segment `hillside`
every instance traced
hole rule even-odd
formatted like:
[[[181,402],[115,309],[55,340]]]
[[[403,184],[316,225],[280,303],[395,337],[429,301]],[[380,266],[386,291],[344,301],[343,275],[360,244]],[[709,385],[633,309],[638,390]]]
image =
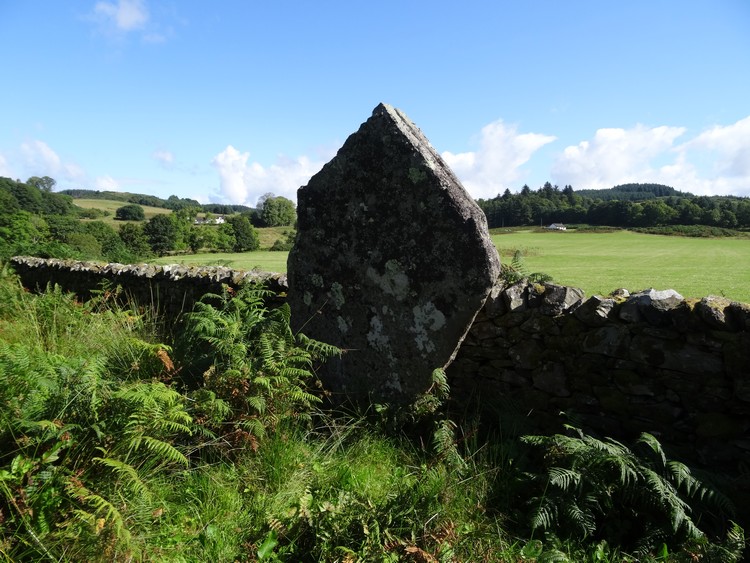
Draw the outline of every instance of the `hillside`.
[[[681,192],[669,186],[652,183],[632,183],[626,184],[618,185],[608,189],[585,189],[577,190],[576,194],[586,198],[606,200],[645,201],[651,199],[670,196],[683,197],[689,198],[694,196],[687,192]]]

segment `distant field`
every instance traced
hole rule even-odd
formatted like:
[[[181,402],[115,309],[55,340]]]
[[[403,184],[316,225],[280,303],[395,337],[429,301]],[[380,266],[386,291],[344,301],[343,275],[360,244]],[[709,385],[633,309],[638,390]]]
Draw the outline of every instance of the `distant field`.
[[[722,295],[735,300],[750,302],[750,238],[697,238],[651,235],[622,231],[608,233],[546,232],[520,231],[511,233],[491,235],[504,260],[510,260],[516,248],[524,252],[524,263],[530,272],[543,272],[552,276],[557,283],[583,288],[587,295],[607,294],[620,287],[635,291],[649,288],[662,289],[674,289],[686,297],[702,297],[708,295]]]
[[[686,297],[702,297],[708,295],[723,295],[731,299],[750,303],[750,239],[719,238],[705,239],[661,236],[619,231],[608,233],[544,232],[517,231],[506,234],[493,234],[491,238],[500,251],[503,261],[509,261],[517,248],[524,252],[524,263],[529,272],[543,272],[552,276],[557,283],[579,287],[588,295],[609,293],[618,288],[626,288],[632,292],[649,288],[674,289]],[[236,254],[202,254],[158,259],[157,264],[178,263],[208,265],[223,264],[239,269],[259,269],[285,273],[287,253],[261,251]]]
[[[214,266],[218,265],[230,267],[234,269],[250,270],[255,268],[264,271],[286,273],[286,263],[289,252],[281,252],[262,250],[253,252],[237,253],[205,253],[194,255],[167,256],[150,261],[156,264],[177,264],[203,266],[205,265]]]
[[[122,221],[114,219],[115,211],[119,208],[129,204],[129,203],[115,200],[95,199],[74,199],[73,203],[79,207],[86,209],[99,209],[110,213],[109,217],[102,217],[95,219],[111,225],[116,228],[125,223],[130,221]],[[171,213],[171,210],[167,209],[141,205],[144,211],[145,217],[145,221],[158,214],[166,214]]]

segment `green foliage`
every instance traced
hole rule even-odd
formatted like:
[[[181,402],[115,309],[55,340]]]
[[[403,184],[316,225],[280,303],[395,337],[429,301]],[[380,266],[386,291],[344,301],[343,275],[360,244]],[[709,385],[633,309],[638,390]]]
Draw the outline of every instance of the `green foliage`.
[[[51,192],[56,184],[56,181],[52,178],[48,176],[41,177],[33,176],[26,181],[27,185],[32,186],[42,191],[47,192]]]
[[[55,287],[39,297],[25,293],[10,279],[2,279],[0,317],[0,510],[5,518],[2,537],[14,559],[61,558],[56,545],[74,540],[80,545],[101,542],[111,550],[103,553],[84,550],[79,559],[116,559],[112,550],[130,550],[131,534],[128,513],[121,507],[123,496],[144,496],[148,491],[145,481],[151,472],[186,466],[187,459],[180,444],[192,436],[194,424],[185,409],[186,397],[152,378],[170,374],[165,347],[142,341],[143,327],[129,312],[112,309],[100,298],[83,305]],[[132,370],[117,369],[127,363],[122,353],[151,368],[139,370],[140,379],[132,379]]]
[[[661,225],[702,225],[732,229],[750,227],[750,199],[730,196],[697,196],[657,184],[633,184],[601,190],[573,190],[572,186],[566,186],[562,189],[547,182],[537,191],[525,186],[516,195],[507,188],[504,193],[488,200],[481,199],[477,202],[485,213],[490,228],[530,225],[540,226],[554,222],[623,227],[655,227]]]
[[[263,200],[259,210],[259,215],[260,225],[265,227],[286,226],[293,226],[296,220],[296,211],[294,203],[285,197],[270,195]]]
[[[149,257],[152,253],[149,242],[142,225],[131,223],[126,223],[121,226],[118,235],[122,241],[127,251],[136,257]]]
[[[321,400],[308,390],[316,363],[340,353],[336,348],[293,333],[289,325],[289,308],[287,304],[269,310],[263,301],[272,295],[267,290],[246,286],[233,295],[228,288],[224,295],[207,295],[196,306],[194,312],[187,315],[186,322],[176,346],[176,357],[186,385],[199,390],[196,400],[209,398],[212,405],[208,410],[203,402],[195,403],[201,415],[208,420],[215,420],[218,407],[231,415],[233,439],[246,441],[255,447],[268,430],[288,418],[309,418],[310,408]],[[217,399],[224,404],[217,407]]]
[[[273,244],[270,249],[272,251],[291,251],[294,245],[296,237],[296,231],[292,230],[285,232],[284,239],[277,239]]]
[[[133,221],[141,221],[145,220],[145,214],[143,209],[140,205],[134,204],[129,204],[118,208],[115,212],[115,219]]]
[[[236,215],[229,218],[229,224],[232,228],[232,233],[234,236],[234,243],[232,249],[235,252],[243,252],[257,250],[260,246],[260,242],[258,234],[248,218],[243,215]]]
[[[175,221],[168,215],[160,214],[151,218],[144,226],[144,233],[153,252],[161,256],[175,249],[177,244],[178,236],[178,228]]]
[[[698,480],[683,463],[668,460],[658,441],[651,434],[643,433],[636,444],[638,452],[610,438],[600,440],[569,426],[574,435],[524,436],[523,442],[541,450],[543,471],[527,476],[534,492],[528,502],[530,509],[530,526],[532,530],[551,531],[560,537],[597,538],[642,556],[652,552],[664,543],[671,550],[688,542],[704,542],[707,534],[698,527],[698,521],[705,530],[717,524],[711,521],[715,514],[732,514],[733,508],[730,501],[722,494]],[[720,521],[717,529],[723,528]]]

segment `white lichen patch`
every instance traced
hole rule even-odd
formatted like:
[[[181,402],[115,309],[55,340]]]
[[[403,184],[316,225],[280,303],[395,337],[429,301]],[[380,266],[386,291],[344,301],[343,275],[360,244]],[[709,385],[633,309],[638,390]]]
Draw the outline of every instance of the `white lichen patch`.
[[[323,287],[323,280],[321,276],[316,273],[311,275],[310,280],[312,285],[316,287],[321,288]]]
[[[345,302],[345,299],[342,292],[343,288],[341,284],[335,281],[331,286],[330,295],[332,301],[337,310],[341,309]]]
[[[338,316],[336,320],[339,331],[343,334],[347,333],[349,329],[349,326],[345,319],[342,316]]]
[[[309,307],[311,305],[312,301],[312,295],[309,291],[305,291],[303,294],[303,301],[305,305]]]
[[[372,266],[368,267],[366,274],[369,279],[382,291],[386,294],[393,296],[400,301],[407,297],[409,293],[409,279],[397,260],[393,259],[385,262],[385,271],[381,276]]]
[[[367,334],[367,340],[369,345],[376,350],[383,352],[388,352],[390,355],[390,347],[389,336],[383,333],[383,324],[381,320],[378,316],[373,316],[370,321],[370,330]]]
[[[436,348],[434,343],[430,337],[429,332],[433,332],[438,330],[445,326],[446,320],[445,315],[431,302],[427,302],[422,305],[417,305],[412,309],[413,317],[413,324],[409,329],[415,336],[414,340],[417,348],[424,355],[434,352]]]

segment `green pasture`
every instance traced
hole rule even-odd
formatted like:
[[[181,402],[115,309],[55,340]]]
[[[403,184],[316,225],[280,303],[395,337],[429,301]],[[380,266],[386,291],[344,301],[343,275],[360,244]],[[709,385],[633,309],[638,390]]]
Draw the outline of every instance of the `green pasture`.
[[[150,261],[156,264],[178,264],[192,266],[225,266],[235,269],[250,270],[255,269],[272,272],[286,272],[287,252],[261,250],[252,252],[236,253],[207,253],[166,256]]]
[[[82,198],[80,199],[74,199],[73,202],[76,206],[86,209],[97,209],[109,212],[109,216],[96,219],[117,228],[125,222],[114,219],[115,213],[118,208],[129,204],[126,202],[113,200],[99,199],[88,199]],[[170,214],[171,210],[163,208],[141,205],[144,211],[145,217],[145,221],[158,214]]]
[[[499,250],[504,261],[509,263],[516,249],[522,250],[525,268],[530,272],[541,272],[551,275],[555,282],[582,288],[587,295],[600,294],[606,295],[618,288],[625,288],[633,292],[648,288],[663,289],[674,289],[686,297],[702,297],[708,295],[723,295],[734,300],[750,303],[750,238],[693,238],[651,235],[622,231],[608,233],[560,232],[540,232],[529,230],[492,235],[492,240]],[[205,254],[165,257],[154,261],[159,264],[176,263],[199,265],[224,265],[239,269],[258,269],[285,273],[287,253],[259,251],[236,254]]]
[[[510,261],[516,249],[520,249],[524,256],[524,264],[530,272],[541,272],[551,275],[557,283],[579,287],[588,295],[597,294],[607,295],[617,288],[626,288],[632,292],[650,288],[661,289],[674,289],[686,297],[702,297],[708,295],[722,295],[735,300],[750,302],[750,238],[695,238],[641,234],[628,231],[616,231],[608,233],[516,231],[502,234],[493,234],[492,239],[504,261]]]

